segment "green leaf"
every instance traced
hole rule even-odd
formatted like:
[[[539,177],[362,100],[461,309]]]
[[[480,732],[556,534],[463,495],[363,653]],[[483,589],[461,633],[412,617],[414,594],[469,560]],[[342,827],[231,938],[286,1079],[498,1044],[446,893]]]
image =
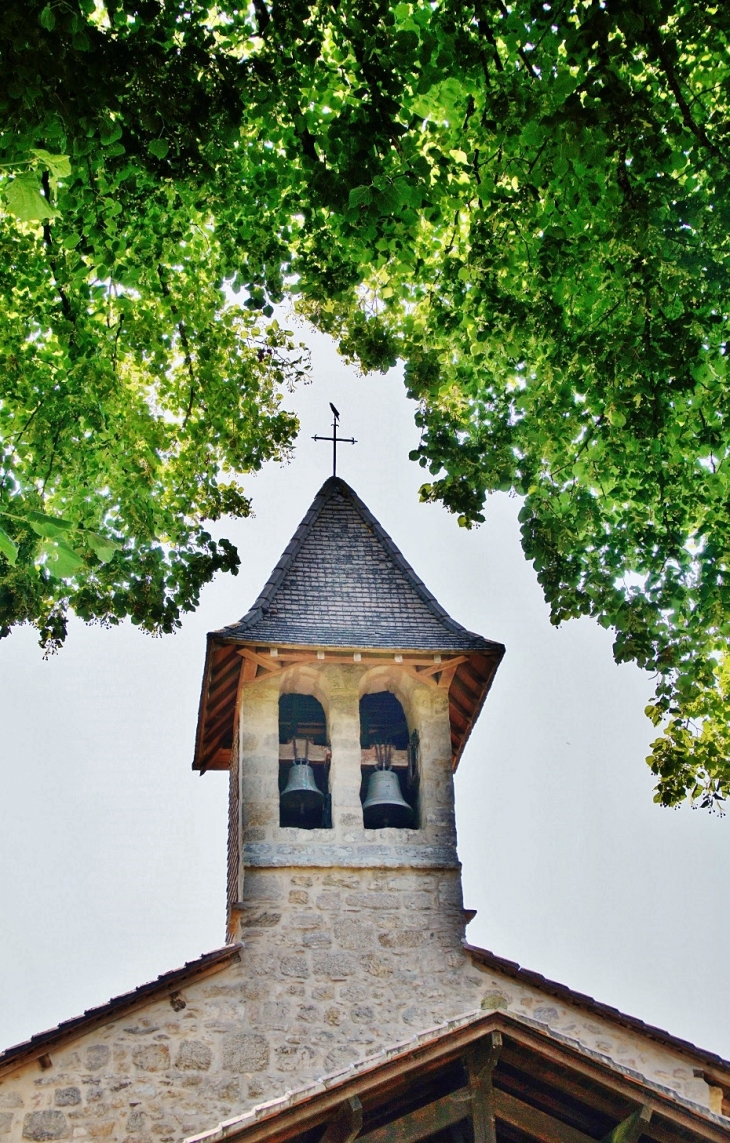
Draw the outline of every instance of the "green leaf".
[[[164,139],[154,139],[148,145],[148,150],[152,155],[161,160],[167,156],[169,149],[169,142]]]
[[[117,120],[108,120],[100,127],[100,137],[102,145],[106,147],[120,139],[123,132],[122,126]]]
[[[52,154],[47,151],[40,149],[34,149],[30,151],[50,172],[54,178],[68,178],[72,175],[69,156],[62,154]]]
[[[47,199],[40,194],[37,176],[30,174],[23,174],[15,177],[12,182],[5,186],[3,192],[9,211],[20,220],[26,222],[40,221],[60,217],[60,213],[51,206]]]
[[[115,541],[91,531],[84,531],[83,536],[86,541],[99,559],[103,563],[109,562],[113,557],[116,551],[121,550],[122,545]]]
[[[17,558],[18,550],[17,546],[4,530],[0,529],[0,551],[6,558],[11,565],[15,565]]]
[[[23,518],[40,537],[53,539],[63,536],[74,527],[72,523],[60,517],[54,517],[35,511],[29,511]],[[22,518],[15,516],[16,520]]]
[[[372,200],[372,187],[363,185],[352,189],[349,193],[348,202],[349,208],[355,208],[361,206],[370,204]]]
[[[62,541],[48,542],[41,546],[41,554],[46,555],[46,566],[53,577],[59,579],[66,579],[70,578],[85,565],[82,556]]]
[[[49,4],[47,4],[40,13],[39,20],[41,24],[46,30],[51,31],[55,28],[56,21],[55,16]]]

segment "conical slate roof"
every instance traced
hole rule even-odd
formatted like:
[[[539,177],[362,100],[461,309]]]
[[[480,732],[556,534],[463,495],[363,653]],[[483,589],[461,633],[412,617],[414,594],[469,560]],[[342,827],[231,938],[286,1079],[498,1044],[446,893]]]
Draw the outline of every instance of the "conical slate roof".
[[[325,482],[251,610],[239,622],[214,633],[226,639],[271,644],[463,652],[504,650],[501,646],[473,633],[454,621],[441,607],[355,492],[342,480],[334,476]]]

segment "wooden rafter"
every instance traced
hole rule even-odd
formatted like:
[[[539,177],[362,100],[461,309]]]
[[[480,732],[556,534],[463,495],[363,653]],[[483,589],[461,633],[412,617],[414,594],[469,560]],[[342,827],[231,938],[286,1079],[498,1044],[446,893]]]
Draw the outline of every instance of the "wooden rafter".
[[[194,767],[199,770],[225,768],[228,746],[240,688],[270,677],[295,664],[354,663],[366,667],[394,665],[420,684],[445,691],[449,698],[453,763],[457,763],[494,673],[496,661],[481,654],[359,651],[336,648],[325,649],[220,643],[214,642],[210,645],[203,691]]]
[[[352,1143],[361,1130],[363,1115],[362,1104],[357,1096],[353,1096],[343,1102],[341,1106],[329,1122],[319,1143]]]
[[[358,1143],[415,1143],[468,1117],[470,1113],[470,1091],[465,1088],[430,1103],[382,1127],[359,1137]]]
[[[602,1143],[637,1143],[652,1118],[652,1109],[647,1106],[643,1106],[618,1125],[603,1138]]]
[[[474,1143],[497,1143],[495,1116],[496,1106],[492,1076],[502,1048],[502,1037],[500,1031],[492,1031],[467,1056],[467,1070],[469,1078]]]

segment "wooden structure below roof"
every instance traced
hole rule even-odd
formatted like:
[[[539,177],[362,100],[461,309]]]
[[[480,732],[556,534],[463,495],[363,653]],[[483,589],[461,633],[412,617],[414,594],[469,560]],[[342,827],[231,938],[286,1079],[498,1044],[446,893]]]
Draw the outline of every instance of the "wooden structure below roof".
[[[387,1059],[360,1066],[310,1090],[304,1089],[287,1100],[276,1101],[204,1135],[207,1143],[428,1143],[647,1143],[727,1143],[727,1126],[714,1114],[680,1101],[626,1069],[618,1070],[602,1060],[502,1013],[494,1013],[402,1048]]]
[[[455,769],[483,704],[504,651],[498,644],[493,651],[476,651],[460,654],[332,648],[285,647],[243,644],[214,634],[209,636],[201,695],[195,753],[193,768],[203,773],[209,770],[227,770],[230,764],[236,707],[240,686],[278,673],[291,664],[309,662],[357,662],[367,666],[397,663],[402,669],[426,685],[448,690],[453,765]]]

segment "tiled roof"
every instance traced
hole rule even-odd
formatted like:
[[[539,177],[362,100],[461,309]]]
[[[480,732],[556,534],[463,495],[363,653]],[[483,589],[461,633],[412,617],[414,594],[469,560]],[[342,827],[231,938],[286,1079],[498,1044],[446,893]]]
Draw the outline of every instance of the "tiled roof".
[[[83,1034],[93,1028],[106,1023],[120,1014],[153,1000],[161,993],[172,992],[200,977],[223,968],[238,956],[242,945],[234,944],[209,952],[179,968],[161,975],[153,981],[144,984],[131,991],[113,998],[104,1004],[87,1010],[81,1015],[65,1021],[54,1027],[33,1036],[28,1040],[8,1048],[0,1054],[0,1074],[42,1054],[63,1041]]]
[[[697,1058],[730,1074],[730,1061],[713,1052],[702,1049],[691,1043],[654,1026],[647,1024],[639,1018],[628,1015],[615,1008],[567,986],[550,980],[539,973],[524,968],[517,963],[464,941],[462,945],[475,962],[515,979],[544,993],[551,995],[569,1005],[576,1006],[664,1045]]]
[[[251,610],[238,622],[215,633],[220,637],[274,644],[437,651],[503,651],[502,646],[473,633],[454,621],[435,599],[355,492],[342,480],[333,476],[325,482]]]

